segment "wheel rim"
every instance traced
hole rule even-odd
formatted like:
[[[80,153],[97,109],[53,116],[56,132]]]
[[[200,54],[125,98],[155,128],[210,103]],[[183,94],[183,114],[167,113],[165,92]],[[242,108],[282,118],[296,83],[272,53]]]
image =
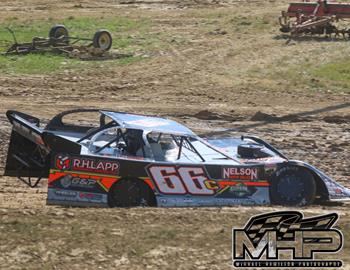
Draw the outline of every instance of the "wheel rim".
[[[110,39],[110,35],[109,37],[108,33],[102,33],[99,38],[98,42],[99,46],[100,49],[105,50],[109,49],[110,47],[111,42]]]
[[[304,199],[305,191],[305,184],[303,180],[300,176],[293,174],[288,174],[286,175],[280,179],[277,185],[277,191],[278,193],[281,197],[283,199],[287,202],[300,202]]]
[[[60,28],[56,30],[55,33],[54,37],[57,38],[59,38],[63,36],[63,37],[67,37],[67,33],[65,29],[64,28]]]

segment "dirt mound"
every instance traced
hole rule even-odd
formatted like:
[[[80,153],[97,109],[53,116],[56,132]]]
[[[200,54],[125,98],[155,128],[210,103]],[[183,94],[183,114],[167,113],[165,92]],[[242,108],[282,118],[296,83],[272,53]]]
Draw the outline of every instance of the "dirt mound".
[[[291,114],[283,116],[278,116],[274,114],[269,114],[259,111],[258,111],[249,119],[252,121],[260,121],[271,122],[284,121],[297,122],[310,121],[312,120],[308,117],[302,117],[296,114]]]
[[[212,112],[208,110],[203,110],[193,115],[193,116],[199,119],[208,120],[218,120],[220,119],[220,115],[214,112]]]
[[[337,115],[332,115],[334,116],[327,116],[323,117],[323,121],[327,122],[328,123],[333,123],[337,124],[350,123],[350,115],[341,116]]]
[[[203,110],[193,115],[187,115],[190,116],[195,117],[195,118],[203,120],[218,120],[229,121],[231,122],[236,121],[243,118],[241,116],[233,115],[235,114],[230,114],[218,113],[207,110]],[[233,112],[232,110],[231,112]]]
[[[264,113],[260,111],[257,112],[252,116],[250,120],[253,121],[275,121],[279,119],[280,118],[276,116],[276,115]]]

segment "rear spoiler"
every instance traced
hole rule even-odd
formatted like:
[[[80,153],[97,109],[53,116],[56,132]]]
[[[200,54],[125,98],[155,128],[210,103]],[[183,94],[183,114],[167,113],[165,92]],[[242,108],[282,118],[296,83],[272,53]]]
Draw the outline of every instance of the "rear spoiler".
[[[40,128],[40,120],[37,118],[27,114],[21,112],[9,110],[6,114],[9,120],[13,127],[12,129],[16,132],[32,142],[46,149],[51,151],[72,153],[73,154],[80,154],[81,146],[80,144],[71,141],[63,138],[54,134],[54,132],[44,130]]]
[[[37,118],[24,113],[19,112],[10,110],[6,112],[6,115],[13,127],[12,126],[13,131],[15,131],[19,134],[23,136],[36,144],[42,145],[43,146],[45,145],[42,139],[43,130],[39,128],[40,124],[40,120]]]
[[[40,120],[37,118],[27,114],[11,110],[6,113],[7,117],[12,125],[12,129],[4,176],[15,176],[31,187],[36,187],[42,178],[47,178],[49,174],[51,157],[53,152],[64,152],[74,154],[80,154],[81,145],[54,134],[41,128],[40,127]],[[32,177],[37,178],[32,182]]]

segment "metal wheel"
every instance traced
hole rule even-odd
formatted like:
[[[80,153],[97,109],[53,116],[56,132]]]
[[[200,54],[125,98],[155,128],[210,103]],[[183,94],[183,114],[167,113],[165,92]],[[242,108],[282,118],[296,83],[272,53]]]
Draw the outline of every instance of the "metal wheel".
[[[54,25],[50,30],[49,34],[49,38],[54,42],[59,41],[57,40],[62,41],[68,44],[69,42],[69,38],[68,40],[69,34],[69,33],[67,29],[64,25]]]
[[[112,44],[112,37],[110,33],[106,30],[100,30],[96,32],[93,38],[93,46],[96,48],[98,48],[104,51],[108,51],[111,48]]]
[[[156,206],[156,202],[154,194],[152,190],[142,180],[134,179],[122,179],[113,186],[109,192],[109,205],[112,207],[126,207],[147,206]]]
[[[289,166],[279,169],[281,170],[277,171],[271,182],[270,193],[271,201],[272,203],[281,205],[298,206],[308,205],[313,203],[315,199],[316,193],[316,185],[315,180],[312,174],[306,169],[301,167],[293,166]]]

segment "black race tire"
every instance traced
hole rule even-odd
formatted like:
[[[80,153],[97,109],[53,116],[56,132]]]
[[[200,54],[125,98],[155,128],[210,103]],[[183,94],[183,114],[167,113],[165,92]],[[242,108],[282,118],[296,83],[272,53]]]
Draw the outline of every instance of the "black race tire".
[[[305,168],[296,166],[286,166],[277,171],[271,179],[270,194],[271,203],[280,205],[295,206],[303,206],[312,204],[314,202],[316,194],[316,184],[315,179],[311,172]]]
[[[49,36],[50,39],[57,39],[63,36],[65,41],[68,42],[69,33],[67,29],[64,25],[55,25],[50,29]]]
[[[112,37],[109,31],[105,30],[100,30],[96,32],[93,38],[93,47],[98,48],[104,51],[109,51],[112,46]]]
[[[112,186],[109,192],[108,197],[108,202],[110,207],[127,207],[148,206],[156,206],[156,201],[155,196],[153,192],[148,185],[141,180],[135,179],[122,179]]]

